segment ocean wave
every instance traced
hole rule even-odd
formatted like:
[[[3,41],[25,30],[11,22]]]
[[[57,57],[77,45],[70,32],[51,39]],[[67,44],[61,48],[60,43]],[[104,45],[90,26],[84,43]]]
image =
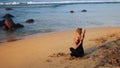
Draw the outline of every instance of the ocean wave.
[[[109,3],[120,3],[120,1],[118,0],[114,1],[67,1],[53,2],[0,2],[0,5],[55,5],[68,4],[96,4]]]

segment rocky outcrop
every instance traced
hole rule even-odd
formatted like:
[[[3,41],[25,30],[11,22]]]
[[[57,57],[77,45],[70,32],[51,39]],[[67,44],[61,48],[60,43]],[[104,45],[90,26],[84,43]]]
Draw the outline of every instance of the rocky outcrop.
[[[33,23],[34,21],[34,19],[30,19],[26,20],[26,23]]]
[[[5,10],[7,11],[14,10],[12,8],[8,7],[6,7]]]
[[[70,13],[74,13],[73,9],[72,11],[71,9]]]
[[[5,18],[13,18],[14,16],[8,13],[9,14],[6,14],[2,17]]]
[[[15,24],[12,18],[10,17],[6,17],[5,20],[1,21],[0,26],[1,26],[3,30],[8,31],[8,30],[13,31],[17,29],[18,28],[23,28],[25,26],[19,23]]]
[[[19,28],[23,28],[25,26],[19,23],[18,23],[14,25],[16,26],[14,27]]]
[[[87,12],[87,10],[83,9],[85,10],[81,10],[81,12]]]

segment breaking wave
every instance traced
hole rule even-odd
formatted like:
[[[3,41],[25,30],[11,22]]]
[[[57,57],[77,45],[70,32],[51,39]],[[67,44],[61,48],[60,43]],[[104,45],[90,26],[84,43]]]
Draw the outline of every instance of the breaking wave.
[[[113,3],[120,3],[120,1],[60,1],[58,2],[0,2],[0,5],[60,5],[73,4],[100,4]]]

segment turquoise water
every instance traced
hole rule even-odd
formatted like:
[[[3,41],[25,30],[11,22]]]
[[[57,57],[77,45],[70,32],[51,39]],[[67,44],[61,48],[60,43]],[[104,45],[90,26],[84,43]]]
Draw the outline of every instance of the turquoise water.
[[[116,26],[120,26],[120,13],[119,15],[120,9],[120,3],[115,4],[113,3],[109,4],[77,4],[59,5],[42,5],[36,4],[38,5],[26,5],[28,4],[22,5],[1,5],[0,8],[0,20],[4,19],[1,17],[7,13],[9,13],[15,16],[13,19],[15,23],[20,23],[24,25],[25,27],[21,29],[19,29],[13,32],[6,32],[0,29],[0,40],[3,41],[3,39],[5,40],[9,38],[13,38],[13,39],[18,37],[32,35],[30,34],[43,33],[47,33],[56,31],[65,30],[69,30],[74,29],[78,27],[88,28],[91,27],[105,27]],[[32,24],[29,24],[25,23],[26,20],[31,18],[35,20],[36,21]],[[5,7],[9,7],[13,8],[13,10],[9,11],[4,10]],[[88,12],[82,12],[80,11],[84,9],[88,10],[86,11]],[[71,10],[74,10],[74,13],[70,13]]]

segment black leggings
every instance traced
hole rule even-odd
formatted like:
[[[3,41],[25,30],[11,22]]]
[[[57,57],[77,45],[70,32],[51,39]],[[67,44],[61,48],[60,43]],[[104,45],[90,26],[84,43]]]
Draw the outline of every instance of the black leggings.
[[[79,57],[83,57],[84,56],[84,52],[83,47],[79,46],[79,47],[75,49],[71,47],[70,49],[71,53],[70,55],[72,56]]]

